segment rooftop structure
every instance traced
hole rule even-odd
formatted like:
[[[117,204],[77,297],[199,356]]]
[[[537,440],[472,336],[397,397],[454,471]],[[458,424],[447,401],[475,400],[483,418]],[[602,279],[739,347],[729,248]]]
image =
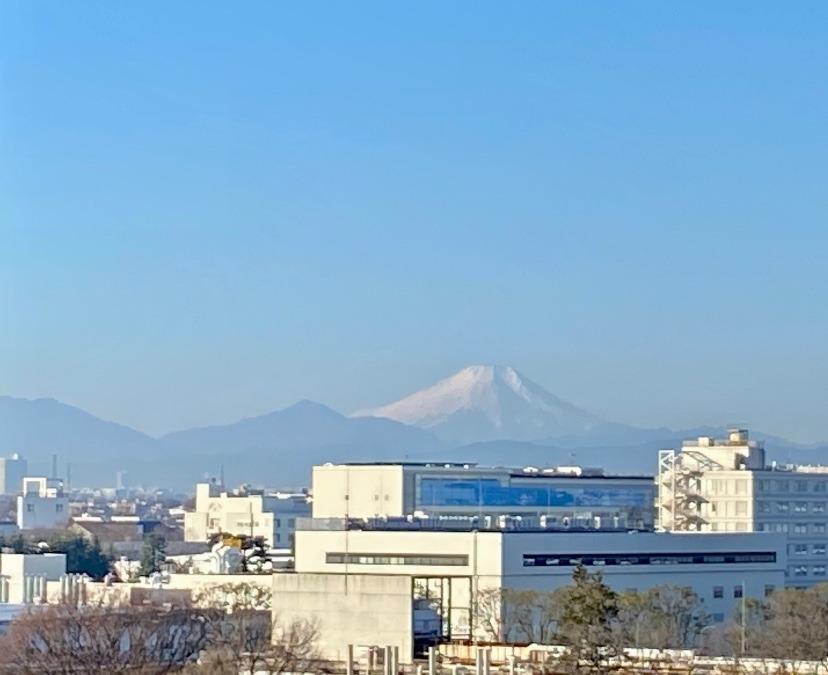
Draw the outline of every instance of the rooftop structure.
[[[598,528],[625,528],[652,529],[654,521],[653,505],[654,485],[652,476],[629,476],[607,475],[599,469],[570,466],[551,468],[528,467],[522,468],[482,467],[475,464],[437,463],[357,463],[315,466],[313,470],[313,517],[318,518],[340,517],[471,516],[518,516],[539,519],[542,515],[549,524]]]

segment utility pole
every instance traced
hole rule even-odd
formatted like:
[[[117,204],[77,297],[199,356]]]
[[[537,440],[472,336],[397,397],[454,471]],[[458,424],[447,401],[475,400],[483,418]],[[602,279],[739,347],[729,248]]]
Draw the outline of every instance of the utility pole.
[[[741,653],[744,658],[746,650],[746,585],[744,579],[742,583],[741,612]]]

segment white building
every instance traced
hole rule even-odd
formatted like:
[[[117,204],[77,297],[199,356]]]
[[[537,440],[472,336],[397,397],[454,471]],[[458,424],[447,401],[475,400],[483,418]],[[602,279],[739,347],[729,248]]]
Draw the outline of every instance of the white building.
[[[828,466],[767,466],[762,442],[750,440],[746,430],[732,429],[724,440],[702,437],[684,443],[680,451],[662,450],[659,456],[657,515],[660,528],[669,531],[730,532],[772,532],[786,535],[788,547],[787,585],[804,586],[828,582]]]
[[[698,594],[708,615],[717,623],[728,619],[743,596],[763,597],[784,584],[786,556],[784,535],[759,533],[727,534],[579,531],[543,531],[524,529],[477,530],[472,521],[431,521],[429,530],[416,520],[374,519],[352,520],[303,520],[296,536],[296,574],[274,575],[273,607],[283,617],[301,617],[318,621],[327,656],[343,659],[347,645],[397,645],[406,659],[414,651],[416,636],[413,613],[415,599],[427,593],[443,617],[445,639],[468,639],[475,636],[469,626],[480,626],[478,605],[471,600],[487,589],[550,590],[570,584],[574,566],[580,561],[592,571],[601,570],[608,585],[617,591],[667,585],[689,586]],[[478,632],[479,639],[498,639]]]
[[[25,477],[22,482],[22,494],[17,497],[17,524],[20,529],[51,528],[67,524],[69,518],[68,497],[64,495],[63,484],[60,479],[40,477]]]
[[[618,591],[670,585],[691,586],[714,621],[725,621],[744,596],[763,597],[785,584],[786,540],[783,533],[659,533],[634,529],[650,512],[655,484],[650,477],[607,477],[599,472],[573,469],[515,471],[501,468],[485,469],[471,465],[387,464],[314,467],[314,518],[300,519],[296,533],[295,573],[273,575],[273,609],[282,619],[303,618],[318,622],[325,657],[344,660],[350,645],[359,650],[388,645],[399,647],[401,662],[406,662],[429,641],[452,639],[496,640],[504,635],[483,634],[480,597],[484,591],[517,590],[547,591],[570,584],[575,566],[582,562],[591,571],[601,570],[608,585]],[[424,597],[439,614],[438,621],[418,619],[418,607]],[[423,625],[439,626],[439,635],[423,635]]]
[[[654,525],[654,484],[652,476],[606,476],[601,470],[570,467],[543,469],[532,467],[521,469],[479,467],[474,464],[369,463],[314,466],[313,471],[313,518],[423,515],[428,516],[519,516],[537,521],[542,518],[547,526],[575,526],[595,528],[623,528],[652,529]]]
[[[28,467],[27,460],[21,457],[18,453],[14,453],[10,458],[0,458],[0,495],[16,495],[21,491],[23,478],[27,475]]]
[[[228,493],[218,485],[209,483],[198,483],[196,490],[194,511],[184,513],[184,541],[206,542],[212,534],[220,532],[232,535],[262,536],[271,548],[291,548],[297,518],[309,516],[311,511],[306,494],[286,493],[244,489]]]

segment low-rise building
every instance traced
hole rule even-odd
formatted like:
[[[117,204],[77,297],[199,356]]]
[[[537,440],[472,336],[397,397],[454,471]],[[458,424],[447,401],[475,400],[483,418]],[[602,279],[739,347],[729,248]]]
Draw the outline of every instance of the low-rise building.
[[[53,528],[64,524],[69,520],[68,497],[64,494],[63,483],[60,479],[41,477],[24,477],[22,485],[22,494],[17,497],[17,525],[21,530],[43,528]]]
[[[413,615],[418,598],[428,597],[441,615],[442,639],[466,639],[501,640],[504,636],[481,633],[480,598],[485,591],[549,591],[570,584],[575,566],[581,562],[591,571],[601,570],[605,582],[616,591],[643,590],[662,585],[691,587],[714,622],[725,622],[745,596],[762,598],[785,584],[786,552],[784,535],[759,533],[693,533],[615,532],[596,530],[545,530],[498,523],[482,530],[475,519],[377,519],[309,519],[301,521],[296,537],[296,573],[274,575],[273,607],[282,616],[318,621],[326,652],[331,658],[344,658],[348,645],[368,645],[395,644],[409,660],[417,640]]]
[[[184,540],[192,542],[206,542],[212,534],[221,533],[264,538],[271,548],[291,547],[297,518],[310,516],[310,505],[306,494],[271,492],[243,488],[230,493],[217,484],[201,483],[196,486],[194,511],[184,513]]]

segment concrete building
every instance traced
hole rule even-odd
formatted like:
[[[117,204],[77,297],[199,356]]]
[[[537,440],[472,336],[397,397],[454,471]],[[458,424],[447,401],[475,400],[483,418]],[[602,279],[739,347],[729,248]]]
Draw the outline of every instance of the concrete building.
[[[10,458],[0,458],[0,495],[17,495],[22,490],[22,482],[28,471],[28,467],[27,460],[21,457],[18,453],[14,453]]]
[[[17,524],[20,529],[51,528],[66,524],[69,518],[68,497],[64,495],[63,484],[60,479],[40,477],[25,477],[22,482],[22,494],[17,497]]]
[[[653,523],[655,482],[648,476],[605,476],[601,471],[567,467],[552,470],[484,468],[471,465],[396,464],[346,464],[313,468],[313,518],[299,520],[296,534],[295,573],[273,575],[273,608],[282,619],[303,618],[318,622],[325,657],[343,660],[350,648],[360,651],[387,645],[400,649],[400,662],[407,662],[427,644],[447,640],[498,640],[504,638],[501,618],[498,635],[481,620],[482,594],[488,591],[549,591],[570,584],[574,567],[581,562],[591,571],[601,570],[608,585],[618,591],[677,585],[691,587],[714,622],[725,622],[745,596],[761,598],[784,585],[788,559],[784,532],[687,532],[663,533],[646,530]],[[421,618],[424,603],[439,616]]]
[[[828,582],[828,466],[767,465],[762,443],[750,439],[747,430],[731,429],[723,441],[707,437],[685,441],[680,451],[666,450],[660,452],[657,482],[657,516],[659,528],[668,531],[729,532],[772,532],[786,535],[788,548],[787,585],[804,586]]]
[[[570,584],[573,568],[580,560],[592,571],[600,569],[607,584],[618,591],[666,585],[691,586],[714,621],[724,622],[744,596],[761,597],[784,585],[786,561],[785,535],[765,533],[721,534],[543,530],[497,525],[481,530],[474,518],[425,521],[383,518],[302,520],[296,534],[296,574],[273,575],[273,606],[282,618],[299,617],[318,621],[326,656],[343,659],[348,645],[398,645],[402,661],[410,660],[419,639],[413,619],[417,600],[427,596],[440,615],[441,639],[500,639],[470,628],[481,625],[474,600],[485,589],[550,590]]]
[[[631,528],[648,530],[654,527],[654,484],[652,476],[607,476],[599,469],[564,467],[549,469],[530,467],[519,469],[481,467],[474,464],[369,463],[314,466],[313,471],[313,518],[429,516],[518,516],[553,526],[589,527],[599,529]]]
[[[196,485],[195,510],[184,514],[184,540],[190,542],[206,542],[211,534],[220,532],[234,535],[263,536],[271,548],[291,547],[293,543],[293,536],[297,518],[309,516],[311,511],[307,495],[303,494],[274,492],[269,494],[262,490],[241,489],[234,492],[227,492],[219,485],[208,483],[200,483]]]
[[[29,554],[0,553],[0,602],[15,604],[38,602],[46,599],[47,593],[47,582],[59,581],[66,573],[66,555],[61,553]]]

